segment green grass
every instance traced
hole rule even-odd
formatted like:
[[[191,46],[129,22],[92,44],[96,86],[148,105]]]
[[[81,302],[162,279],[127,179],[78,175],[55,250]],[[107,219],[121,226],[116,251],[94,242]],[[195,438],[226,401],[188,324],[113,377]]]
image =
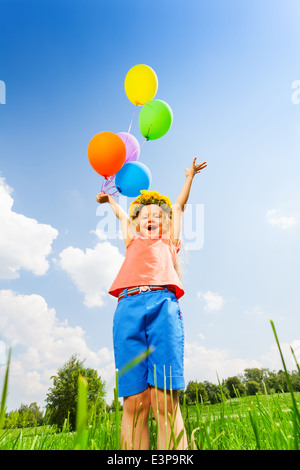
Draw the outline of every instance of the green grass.
[[[295,439],[295,429],[293,409],[293,401],[290,393],[274,395],[263,395],[232,399],[216,405],[206,405],[198,404],[181,407],[187,433],[190,448],[202,450],[288,450],[299,449],[299,432]],[[66,423],[62,432],[56,432],[52,426],[43,426],[35,428],[4,430],[0,436],[0,450],[71,450],[75,449],[114,450],[119,449],[119,427],[121,411],[118,418],[115,413],[104,413],[99,420],[90,421],[86,426],[79,426],[78,432],[70,432]],[[152,416],[149,423],[151,438],[151,449],[156,450],[156,424]],[[294,395],[298,408],[300,408],[300,392]]]
[[[300,450],[300,393],[295,393],[292,389],[282,353],[273,322],[271,324],[281,356],[290,392],[273,395],[257,395],[226,400],[224,395],[222,403],[214,405],[206,405],[199,403],[188,406],[184,404],[181,408],[187,434],[190,449],[195,450]],[[0,450],[72,450],[76,449],[103,450],[116,450],[120,448],[120,431],[121,413],[117,396],[117,385],[115,391],[115,413],[109,413],[104,411],[100,417],[87,414],[87,382],[83,377],[79,377],[78,390],[78,402],[76,432],[70,432],[67,418],[62,431],[58,432],[50,426],[45,426],[34,428],[5,430],[0,428]],[[9,360],[8,362],[0,407],[0,424],[3,423],[8,384]],[[151,440],[151,449],[156,451],[157,429],[152,413],[150,413],[149,424]]]
[[[299,433],[295,435],[295,417],[293,411],[293,401],[290,393],[274,395],[260,395],[229,400],[217,405],[196,405],[182,410],[189,439],[196,449],[225,450],[280,450],[299,449],[298,439]],[[300,393],[294,394],[298,408],[300,408]]]

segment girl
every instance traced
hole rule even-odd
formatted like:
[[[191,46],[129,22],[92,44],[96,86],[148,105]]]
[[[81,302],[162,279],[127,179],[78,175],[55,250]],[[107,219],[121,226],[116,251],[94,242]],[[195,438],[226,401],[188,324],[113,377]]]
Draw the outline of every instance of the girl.
[[[184,338],[182,317],[178,300],[184,293],[177,265],[177,255],[181,246],[180,236],[183,212],[188,199],[194,175],[207,166],[205,162],[195,166],[195,157],[190,169],[185,169],[186,179],[178,198],[172,208],[169,198],[154,191],[141,191],[141,195],[130,204],[129,212],[132,222],[123,210],[110,195],[100,193],[96,198],[99,203],[109,202],[115,214],[119,218],[126,248],[126,257],[117,276],[109,290],[110,294],[118,298],[118,303],[113,322],[113,334],[116,368],[120,371],[119,380],[119,396],[124,398],[124,402],[121,429],[121,443],[123,449],[129,448],[146,450],[150,448],[148,428],[148,418],[150,405],[158,425],[158,449],[168,449],[171,430],[169,418],[165,424],[165,410],[171,417],[176,437],[182,432],[179,448],[186,449],[188,445],[182,417],[178,403],[178,390],[185,388],[183,369],[183,358]],[[125,367],[137,357],[142,358],[132,367]]]

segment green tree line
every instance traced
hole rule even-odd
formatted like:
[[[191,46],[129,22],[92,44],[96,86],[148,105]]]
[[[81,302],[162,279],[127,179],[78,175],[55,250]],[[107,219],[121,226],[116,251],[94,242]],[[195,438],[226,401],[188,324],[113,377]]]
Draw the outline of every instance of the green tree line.
[[[264,368],[249,368],[244,370],[244,373],[237,376],[229,377],[221,382],[222,392],[226,398],[235,398],[239,396],[248,396],[265,393],[271,394],[276,393],[288,392],[288,388],[285,374],[282,369],[277,372]],[[222,401],[222,396],[220,386],[206,381],[202,382],[194,381],[190,381],[185,390],[180,392],[180,403],[190,404],[197,402],[207,404],[214,404]],[[294,392],[300,391],[300,375],[298,371],[293,371],[289,373]]]
[[[75,429],[77,401],[78,381],[79,374],[84,376],[88,383],[88,412],[97,416],[105,409],[109,411],[114,411],[114,403],[110,406],[105,403],[105,384],[98,375],[96,370],[84,367],[84,362],[78,359],[77,355],[73,355],[58,371],[56,376],[51,377],[54,385],[49,388],[46,400],[47,406],[45,415],[40,409],[36,402],[27,405],[23,405],[17,410],[6,413],[4,427],[11,428],[33,427],[46,424],[55,425],[58,429],[63,427],[67,420],[70,429]],[[249,368],[244,370],[244,373],[237,376],[229,377],[221,382],[220,386],[208,381],[189,381],[185,389],[180,391],[179,396],[181,404],[185,403],[189,405],[197,402],[207,404],[214,404],[222,401],[222,393],[227,398],[266,393],[270,394],[275,393],[287,392],[288,388],[284,371],[280,370],[276,372],[268,369]],[[294,391],[300,391],[300,375],[298,371],[293,371],[289,373]]]
[[[44,421],[44,417],[43,413],[37,403],[34,402],[29,405],[30,406],[22,404],[18,410],[11,411],[10,413],[6,414],[5,425],[6,428],[15,428],[34,427],[42,425]]]

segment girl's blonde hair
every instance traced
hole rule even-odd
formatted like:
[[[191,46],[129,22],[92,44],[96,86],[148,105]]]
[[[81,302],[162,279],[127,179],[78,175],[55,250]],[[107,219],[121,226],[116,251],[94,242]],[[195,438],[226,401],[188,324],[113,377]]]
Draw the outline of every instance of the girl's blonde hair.
[[[140,192],[141,194],[130,204],[129,211],[129,215],[132,220],[137,218],[142,208],[146,205],[155,204],[161,206],[163,210],[167,212],[170,218],[172,218],[172,205],[170,199],[166,196],[161,194],[156,191],[141,190]]]
[[[140,218],[142,209],[146,205],[154,204],[160,206],[162,210],[163,222],[163,236],[170,233],[170,222],[172,218],[172,206],[169,198],[166,196],[160,194],[156,191],[150,191],[142,190],[141,195],[137,198],[130,204],[129,211],[129,215],[132,220],[131,224],[137,233],[140,229]],[[182,264],[178,252],[175,257],[174,263],[174,267],[180,279],[182,278]]]

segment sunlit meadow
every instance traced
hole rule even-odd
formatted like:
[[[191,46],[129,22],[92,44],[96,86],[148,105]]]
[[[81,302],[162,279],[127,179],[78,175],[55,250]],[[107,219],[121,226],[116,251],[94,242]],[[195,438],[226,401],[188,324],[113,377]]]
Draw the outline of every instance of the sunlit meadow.
[[[271,325],[281,357],[290,393],[268,394],[244,397],[227,400],[223,394],[221,384],[222,402],[214,405],[208,405],[197,402],[193,405],[188,405],[184,402],[181,409],[185,424],[188,440],[188,450],[300,450],[300,394],[293,391],[274,325],[271,320]],[[76,432],[70,430],[67,416],[62,430],[58,430],[53,427],[45,425],[37,428],[13,429],[3,429],[6,399],[8,390],[10,358],[9,354],[7,367],[3,387],[0,410],[0,450],[120,450],[120,434],[121,412],[117,395],[117,379],[115,391],[115,413],[103,411],[101,415],[96,417],[93,412],[87,413],[87,382],[84,377],[79,377],[78,386],[78,403],[76,425]],[[152,413],[150,411],[149,428],[151,439],[150,444],[151,450],[155,450],[157,441],[157,427]],[[170,420],[171,430],[169,449],[174,451],[179,446],[182,435],[175,437],[171,415],[165,418]],[[294,357],[299,374],[300,370],[296,357]]]

